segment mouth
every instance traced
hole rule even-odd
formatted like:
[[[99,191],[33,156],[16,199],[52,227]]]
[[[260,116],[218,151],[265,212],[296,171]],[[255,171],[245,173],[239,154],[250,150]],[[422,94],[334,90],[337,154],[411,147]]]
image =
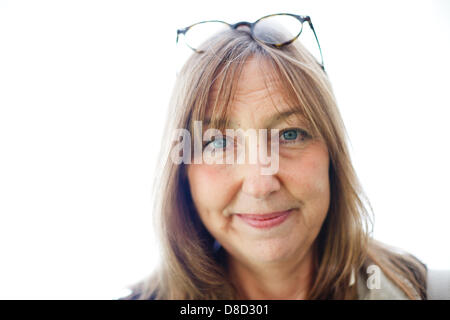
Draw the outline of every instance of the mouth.
[[[255,228],[262,229],[266,229],[274,227],[283,223],[294,209],[289,209],[289,210],[264,214],[234,214],[238,217],[243,221],[249,225]]]

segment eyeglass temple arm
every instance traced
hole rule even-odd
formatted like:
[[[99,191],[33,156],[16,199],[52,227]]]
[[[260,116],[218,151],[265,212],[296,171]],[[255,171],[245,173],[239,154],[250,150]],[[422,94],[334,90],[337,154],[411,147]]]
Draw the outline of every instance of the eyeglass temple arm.
[[[176,43],[178,43],[179,35],[180,34],[185,34],[186,30],[187,32],[186,28],[184,29],[178,29],[177,32]]]
[[[324,71],[325,71],[323,57],[319,41],[317,36],[313,25],[311,21],[310,17],[306,17],[305,21],[306,20],[307,20],[311,29],[312,29],[314,35],[318,45],[321,58],[322,61],[321,66]]]

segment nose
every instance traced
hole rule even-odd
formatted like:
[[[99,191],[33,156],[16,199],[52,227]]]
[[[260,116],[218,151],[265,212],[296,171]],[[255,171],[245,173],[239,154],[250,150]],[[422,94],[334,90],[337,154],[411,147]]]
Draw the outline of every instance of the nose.
[[[251,169],[247,166],[245,174],[244,179],[242,186],[242,191],[247,195],[256,198],[260,200],[265,199],[274,192],[280,190],[280,181],[276,175],[267,175],[261,174],[260,170],[259,165],[251,165]]]

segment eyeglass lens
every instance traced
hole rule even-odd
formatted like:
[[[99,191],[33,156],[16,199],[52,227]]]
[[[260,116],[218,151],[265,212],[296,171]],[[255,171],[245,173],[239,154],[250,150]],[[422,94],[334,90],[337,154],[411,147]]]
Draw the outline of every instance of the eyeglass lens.
[[[255,38],[269,44],[283,44],[299,37],[296,41],[299,41],[314,57],[318,63],[322,63],[319,49],[312,30],[310,30],[308,22],[303,23],[295,17],[290,15],[279,14],[265,17],[261,19],[254,25],[253,34]],[[211,53],[211,48],[207,46],[207,41],[216,35],[224,31],[230,30],[230,25],[220,21],[208,21],[194,24],[185,34],[185,41],[188,46],[195,50],[202,52],[208,51]]]

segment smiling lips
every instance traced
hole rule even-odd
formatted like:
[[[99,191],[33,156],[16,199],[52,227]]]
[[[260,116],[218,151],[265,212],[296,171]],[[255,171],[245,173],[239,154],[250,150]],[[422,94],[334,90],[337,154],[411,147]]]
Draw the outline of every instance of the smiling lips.
[[[280,224],[287,219],[292,210],[292,209],[285,211],[281,212],[277,212],[266,214],[235,214],[245,222],[251,226],[257,228],[270,228],[276,226]]]

